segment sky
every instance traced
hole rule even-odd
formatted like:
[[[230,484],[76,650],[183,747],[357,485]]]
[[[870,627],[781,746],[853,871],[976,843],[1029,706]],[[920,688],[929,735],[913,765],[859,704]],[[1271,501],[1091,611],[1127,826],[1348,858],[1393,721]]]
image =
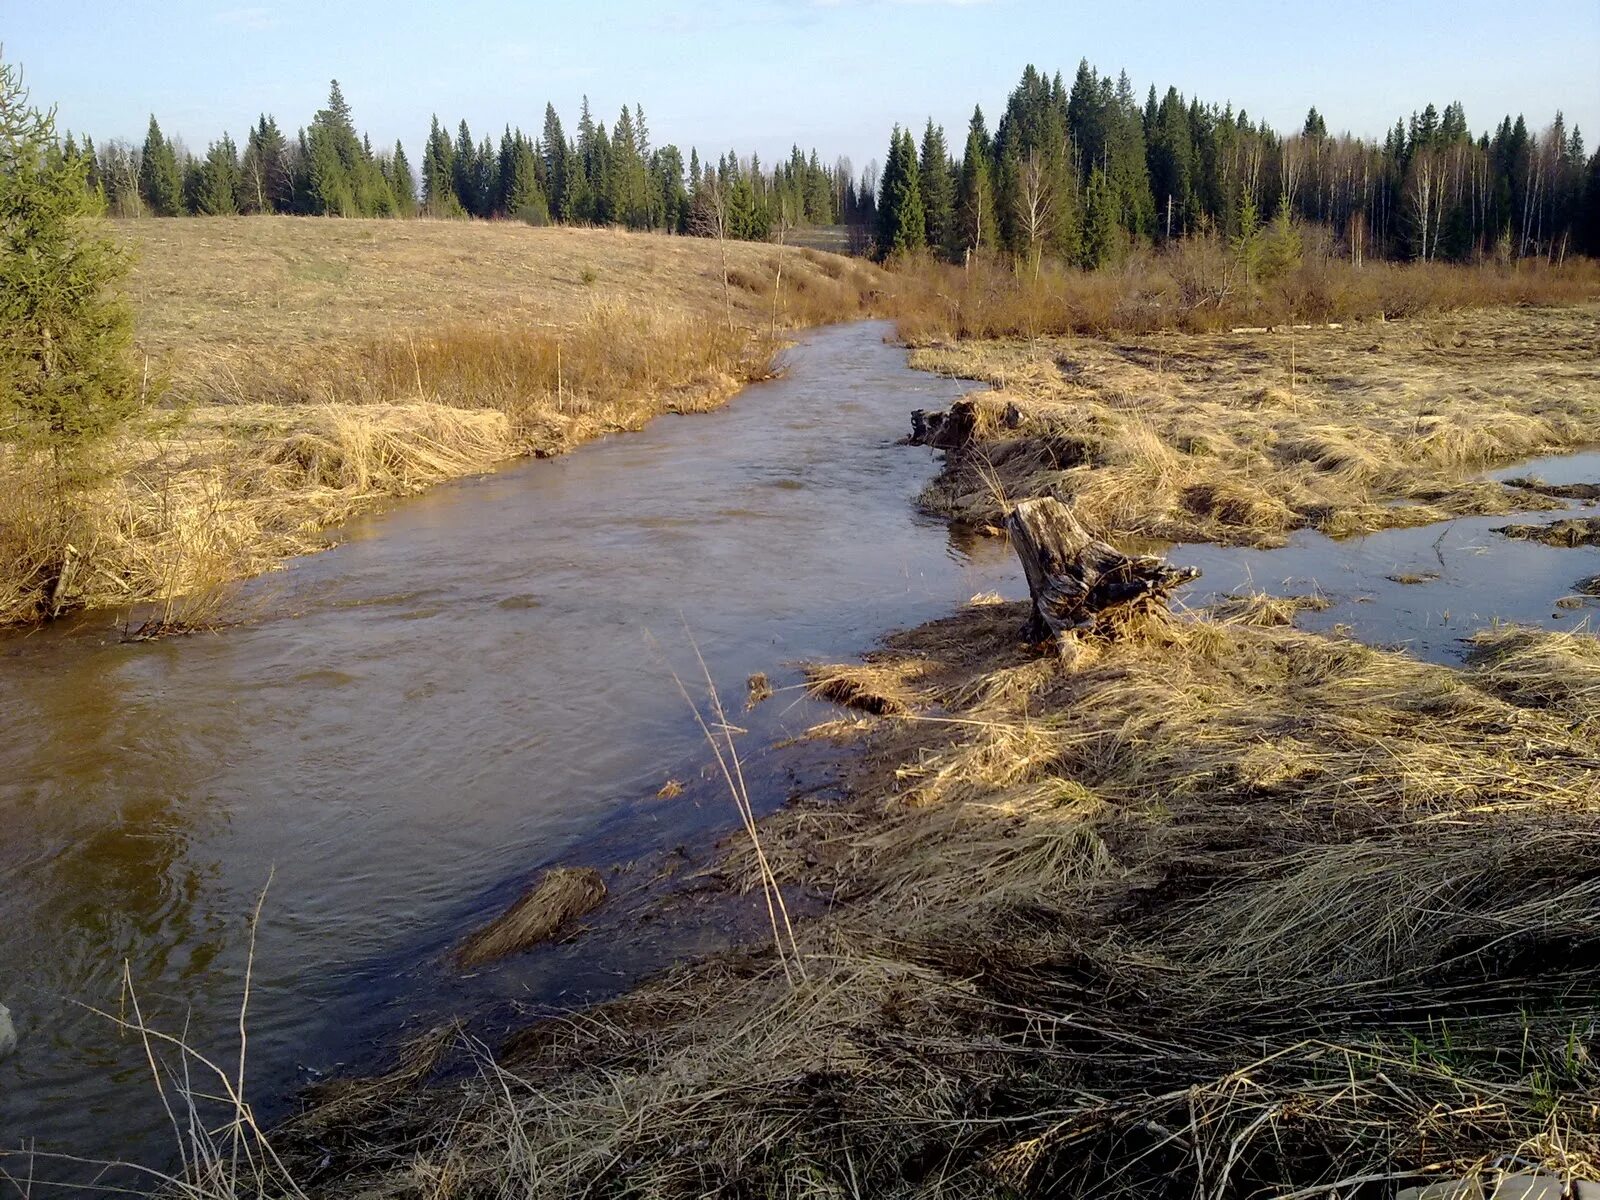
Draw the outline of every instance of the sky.
[[[653,144],[759,153],[768,163],[797,143],[829,162],[842,153],[859,168],[883,156],[891,124],[944,124],[956,153],[975,102],[994,121],[1027,62],[1071,78],[1081,57],[1106,74],[1126,69],[1141,99],[1150,84],[1241,107],[1285,130],[1297,128],[1315,103],[1331,131],[1378,137],[1403,114],[1460,99],[1475,133],[1518,111],[1539,129],[1560,109],[1583,130],[1589,151],[1600,145],[1600,0],[1385,0],[1326,5],[1247,1],[1223,4],[1015,0],[627,0],[460,0],[445,5],[398,0],[264,0],[249,4],[162,0],[0,0],[0,46],[6,60],[21,64],[36,103],[56,103],[62,128],[140,141],[151,113],[196,153],[227,129],[239,140],[260,111],[271,112],[289,132],[309,122],[336,76],[361,128],[381,147],[402,139],[414,160],[434,112],[451,131],[465,117],[478,139],[510,122],[537,134],[549,99],[572,134],[582,95],[609,125],[622,104],[642,103]]]

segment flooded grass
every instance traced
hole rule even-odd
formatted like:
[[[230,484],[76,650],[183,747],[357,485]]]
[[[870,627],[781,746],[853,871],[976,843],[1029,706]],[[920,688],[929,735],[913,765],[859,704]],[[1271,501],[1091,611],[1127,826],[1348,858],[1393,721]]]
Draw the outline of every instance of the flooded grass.
[[[553,868],[543,873],[537,882],[503,914],[474,932],[456,952],[455,961],[463,968],[478,967],[526,950],[571,928],[572,924],[598,907],[605,900],[607,888],[599,872],[591,868]]]
[[[1569,1179],[1600,1177],[1600,883],[1600,644],[1590,632],[1499,623],[1470,637],[1439,604],[1539,605],[1556,621],[1570,566],[1524,571],[1523,556],[1564,553],[1498,539],[1472,553],[1496,516],[1584,498],[1483,476],[1488,467],[1594,441],[1594,309],[1483,314],[1307,339],[1281,388],[1270,349],[1231,341],[962,343],[918,360],[998,385],[970,410],[974,432],[924,498],[932,509],[983,526],[1025,497],[1056,494],[1111,535],[1179,540],[1172,561],[1209,565],[1188,612],[1126,615],[1066,634],[1045,654],[1023,643],[1027,606],[984,595],[956,615],[892,636],[865,661],[809,667],[810,693],[868,715],[819,725],[814,735],[862,753],[845,798],[794,804],[761,822],[762,857],[731,845],[715,875],[739,895],[776,885],[824,907],[795,928],[801,983],[771,951],[724,954],[670,972],[608,1006],[535,1024],[519,1042],[511,1086],[449,1088],[458,1121],[448,1130],[424,1119],[437,1091],[398,1091],[364,1134],[384,1146],[403,1136],[430,1178],[531,1193],[956,1197],[1353,1194],[1484,1173],[1510,1160]],[[336,1195],[399,1185],[370,1159],[344,1159],[325,1179]],[[1370,641],[1408,633],[1415,654],[1363,644],[1340,627],[1364,603]],[[1246,587],[1255,571],[1279,580],[1273,595]]]
[[[1581,546],[1600,545],[1600,517],[1579,517],[1575,518],[1564,518],[1539,524],[1515,524],[1499,527],[1496,531],[1510,538],[1535,541],[1546,545],[1573,548]]]
[[[858,725],[867,756],[845,802],[795,805],[763,824],[765,858],[781,883],[830,900],[830,910],[798,929],[809,979],[792,986],[770,954],[724,957],[674,972],[611,1006],[539,1027],[516,1062],[517,1091],[456,1091],[460,1124],[416,1145],[429,1173],[530,1192],[688,1196],[719,1190],[767,1194],[975,1196],[1287,1193],[1469,1173],[1511,1152],[1571,1179],[1600,1169],[1595,1113],[1600,845],[1600,731],[1591,720],[1600,668],[1592,638],[1518,629],[1484,636],[1464,671],[1293,629],[1294,601],[1240,599],[1212,612],[1081,631],[1044,657],[1020,645],[1025,605],[984,604],[893,638],[854,673],[856,696],[910,695],[912,711]],[[414,1131],[426,1094],[393,1096],[384,1120]],[[722,869],[734,887],[758,887],[754,860],[736,848]],[[338,1191],[376,1182],[356,1162]]]

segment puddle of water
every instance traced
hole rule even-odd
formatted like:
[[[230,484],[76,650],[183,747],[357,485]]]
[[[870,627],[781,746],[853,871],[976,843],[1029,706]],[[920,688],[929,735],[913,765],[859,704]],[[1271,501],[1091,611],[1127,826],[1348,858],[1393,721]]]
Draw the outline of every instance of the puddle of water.
[[[1470,648],[1465,638],[1492,624],[1513,622],[1551,629],[1595,628],[1600,602],[1585,597],[1577,609],[1558,606],[1580,580],[1600,573],[1600,549],[1553,547],[1499,535],[1495,528],[1517,522],[1545,523],[1563,515],[1600,513],[1600,504],[1578,502],[1563,513],[1536,511],[1460,519],[1418,528],[1390,530],[1340,541],[1302,530],[1282,549],[1260,551],[1195,544],[1167,549],[1172,562],[1200,567],[1205,574],[1182,597],[1195,606],[1227,592],[1248,589],[1279,595],[1319,593],[1333,603],[1323,612],[1301,614],[1296,623],[1307,629],[1328,630],[1341,626],[1367,644],[1400,647],[1419,658],[1442,663],[1460,662]],[[1496,471],[1489,477],[1502,480],[1533,475],[1549,483],[1600,482],[1600,451],[1587,451],[1569,456],[1535,459]]]
[[[1600,483],[1600,449],[1589,449],[1570,454],[1537,458],[1489,473],[1487,478],[1500,481],[1524,478],[1534,478],[1550,484]]]

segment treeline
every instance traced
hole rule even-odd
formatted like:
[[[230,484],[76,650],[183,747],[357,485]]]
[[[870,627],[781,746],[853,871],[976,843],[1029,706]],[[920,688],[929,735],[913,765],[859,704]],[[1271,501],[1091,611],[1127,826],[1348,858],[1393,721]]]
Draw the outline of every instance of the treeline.
[[[241,147],[227,133],[197,157],[164,134],[154,114],[142,145],[66,137],[64,151],[84,161],[89,188],[98,191],[111,212],[124,217],[272,213],[360,217],[472,217],[603,225],[675,232],[717,232],[735,238],[766,239],[780,226],[833,225],[861,210],[847,159],[828,167],[795,147],[788,160],[769,170],[753,155],[743,159],[730,152],[704,165],[693,148],[686,163],[677,146],[652,147],[642,107],[623,108],[611,128],[593,118],[585,97],[575,137],[568,137],[553,105],[547,105],[539,137],[507,125],[498,139],[476,139],[463,119],[453,136],[434,117],[417,171],[400,142],[381,150],[359,133],[337,81],[333,81],[326,106],[291,139],[271,116],[263,113]]]
[[[1299,132],[1285,136],[1233,109],[1151,87],[1141,107],[1125,72],[1114,81],[1081,62],[1072,86],[1027,67],[992,136],[980,107],[974,112],[958,159],[930,119],[918,145],[910,130],[893,130],[872,224],[879,256],[925,250],[957,259],[972,251],[997,250],[1036,263],[1044,255],[1090,268],[1117,262],[1135,247],[1208,231],[1249,244],[1269,213],[1281,223],[1313,222],[1329,229],[1337,252],[1358,261],[1367,256],[1428,261],[1540,256],[1556,261],[1573,252],[1600,254],[1600,153],[1586,159],[1581,135],[1561,118],[1534,135],[1521,115],[1474,139],[1460,103],[1428,108],[1395,125],[1382,142],[1329,134],[1323,117],[1313,107]]]

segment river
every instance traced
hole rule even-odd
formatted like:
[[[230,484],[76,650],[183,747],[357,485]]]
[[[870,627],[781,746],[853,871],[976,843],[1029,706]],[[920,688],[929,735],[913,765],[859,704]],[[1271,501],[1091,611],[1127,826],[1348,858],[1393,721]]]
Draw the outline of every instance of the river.
[[[1004,540],[968,542],[913,507],[938,464],[928,450],[899,445],[910,409],[943,407],[971,386],[910,370],[881,322],[816,331],[787,355],[786,371],[710,415],[660,419],[643,431],[436,489],[338,530],[339,545],[247,585],[239,599],[248,620],[215,633],[126,645],[106,614],[0,641],[0,996],[18,1023],[19,1051],[0,1063],[0,1145],[167,1165],[175,1147],[138,1043],[93,1009],[122,1013],[125,968],[149,1020],[223,1061],[234,1057],[251,913],[263,894],[248,1023],[251,1092],[268,1118],[283,1113],[297,1088],[330,1072],[370,1067],[397,1036],[459,1010],[511,1014],[609,996],[648,970],[736,935],[737,916],[632,924],[605,914],[588,936],[465,979],[447,965],[447,950],[551,863],[614,865],[708,844],[736,823],[671,670],[695,687],[698,649],[731,709],[741,708],[747,675],[767,671],[779,693],[739,719],[758,808],[828,783],[826,763],[776,746],[826,710],[800,697],[796,661],[857,655],[886,631],[942,615],[976,592],[1026,593]],[[1304,532],[1278,552],[1178,546],[1171,557],[1206,569],[1187,603],[1239,586],[1327,593],[1333,606],[1305,620],[1451,662],[1471,630],[1505,617],[1570,628],[1584,613],[1553,607],[1579,575],[1600,572],[1595,553],[1507,542],[1488,531],[1501,517],[1335,542]],[[62,1179],[77,1168],[41,1162],[39,1174]],[[687,785],[675,799],[656,798],[668,779]],[[1412,586],[1388,575],[1437,575]]]
[[[694,685],[696,645],[736,713],[750,672],[766,671],[779,689],[796,684],[795,660],[857,654],[885,630],[938,616],[977,591],[1022,585],[1002,542],[963,543],[912,503],[938,465],[929,450],[900,446],[910,408],[945,406],[968,386],[908,369],[885,324],[863,323],[815,332],[787,356],[786,372],[709,415],[660,419],[643,431],[440,488],[342,528],[339,545],[253,583],[240,598],[250,621],[215,633],[122,645],[108,616],[0,641],[0,998],[15,1014],[20,1050],[0,1065],[0,1147],[34,1138],[38,1149],[162,1164],[174,1148],[139,1046],[86,1006],[117,1012],[125,961],[148,1020],[231,1062],[251,911],[271,875],[260,922],[248,1023],[253,1094],[278,1101],[318,1073],[364,1062],[386,1038],[469,994],[575,1002],[617,987],[620,967],[563,947],[468,986],[440,963],[444,950],[549,863],[609,864],[732,827],[736,816],[713,786],[692,786],[674,801],[653,799],[669,777],[699,785],[708,754],[668,666]],[[749,755],[813,723],[820,708],[785,690],[743,718]],[[780,766],[756,771],[758,803],[772,808],[798,783]],[[619,957],[643,971],[674,951],[670,940]]]

